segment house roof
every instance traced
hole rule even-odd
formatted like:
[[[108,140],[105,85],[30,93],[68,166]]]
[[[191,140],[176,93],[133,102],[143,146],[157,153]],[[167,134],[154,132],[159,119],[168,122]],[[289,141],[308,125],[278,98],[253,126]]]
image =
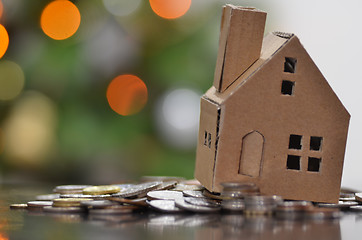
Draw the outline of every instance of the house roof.
[[[260,58],[243,73],[222,93],[218,92],[216,88],[213,86],[205,93],[204,97],[216,103],[221,104],[240,87],[252,76],[265,64],[288,42],[293,38],[297,36],[291,33],[274,32],[266,35],[263,40],[262,48]]]

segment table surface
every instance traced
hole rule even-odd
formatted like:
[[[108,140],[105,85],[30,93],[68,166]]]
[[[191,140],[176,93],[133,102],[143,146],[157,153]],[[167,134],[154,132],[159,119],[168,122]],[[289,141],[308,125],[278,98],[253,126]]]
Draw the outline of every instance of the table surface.
[[[273,217],[262,216],[246,217],[240,214],[228,214],[224,213],[214,214],[162,214],[151,211],[147,212],[127,214],[116,216],[91,216],[76,214],[56,214],[52,215],[39,212],[29,212],[25,210],[10,210],[9,205],[13,203],[25,203],[30,200],[34,200],[36,195],[51,193],[52,188],[45,186],[0,185],[0,240],[7,239],[88,239],[198,239],[205,239],[209,240],[220,239],[294,239],[361,239],[362,233],[362,213],[344,212],[341,218],[336,220],[297,220],[279,220]]]

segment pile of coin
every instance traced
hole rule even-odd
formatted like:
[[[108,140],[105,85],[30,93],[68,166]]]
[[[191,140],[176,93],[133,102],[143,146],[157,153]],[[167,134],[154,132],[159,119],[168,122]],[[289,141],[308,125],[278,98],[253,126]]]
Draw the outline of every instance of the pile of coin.
[[[260,195],[260,193],[259,189],[256,185],[252,183],[230,182],[226,182],[221,184],[223,186],[223,190],[221,194],[222,202],[222,207],[224,210],[233,211],[244,211],[245,209],[245,203],[244,198],[248,196],[255,196]]]
[[[197,180],[187,180],[176,177],[144,177],[140,183],[127,183],[97,186],[89,185],[65,185],[54,187],[53,193],[36,196],[34,201],[30,201],[26,204],[11,204],[10,209],[25,209],[29,211],[56,214],[83,214],[91,216],[114,215],[121,215],[136,212],[156,211],[166,213],[224,213],[243,214],[247,217],[256,215],[273,216],[279,219],[293,220],[308,219],[332,219],[340,216],[340,210],[362,211],[362,193],[341,193],[340,202],[336,204],[315,203],[304,201],[290,201],[284,200],[279,196],[266,196],[261,194],[258,187],[254,184],[249,183],[231,182],[222,183],[223,189],[221,194],[208,192]]]

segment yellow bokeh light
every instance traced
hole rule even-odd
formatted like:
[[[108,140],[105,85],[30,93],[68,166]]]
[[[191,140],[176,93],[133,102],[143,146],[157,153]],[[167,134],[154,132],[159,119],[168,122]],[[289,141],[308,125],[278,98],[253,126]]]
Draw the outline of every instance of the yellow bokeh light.
[[[9,100],[13,99],[19,95],[23,88],[25,79],[23,71],[19,65],[11,61],[6,60],[2,60],[1,62],[0,60],[0,100]]]
[[[148,94],[147,87],[141,79],[136,76],[132,75],[121,75],[112,80],[112,81],[109,85],[107,91],[107,99],[110,106],[114,111],[121,115],[125,116],[134,114],[140,111],[144,107],[147,102]]]
[[[72,2],[65,0],[57,0],[48,4],[44,9],[41,16],[41,22],[40,20],[41,27],[45,34],[52,38],[56,40],[61,40],[66,39],[72,36],[78,29],[80,24],[81,18],[80,12],[76,6]]]
[[[152,10],[158,15],[163,18],[169,19],[173,19],[178,18],[184,15],[189,9],[191,5],[191,0],[149,0]]]
[[[4,152],[3,151],[5,161],[9,161],[9,164],[21,167],[35,167],[40,166],[53,154],[56,141],[56,134],[55,132],[57,124],[56,120],[57,118],[56,107],[53,101],[41,93],[31,91],[23,94],[15,103],[9,115],[5,120],[3,126]]]
[[[0,24],[0,58],[4,55],[8,47],[9,43],[9,37],[7,32],[4,26]]]

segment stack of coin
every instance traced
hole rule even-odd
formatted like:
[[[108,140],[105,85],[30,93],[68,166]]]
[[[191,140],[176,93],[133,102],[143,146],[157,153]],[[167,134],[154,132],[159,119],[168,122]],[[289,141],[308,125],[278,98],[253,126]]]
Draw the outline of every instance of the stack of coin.
[[[256,185],[252,183],[230,182],[220,183],[223,187],[222,194],[221,192],[221,197],[223,200],[221,205],[222,209],[230,211],[243,211],[245,207],[244,198],[247,196],[253,196],[258,195],[260,194],[259,189]]]
[[[273,195],[271,196],[245,196],[245,213],[248,215],[257,215],[262,214],[271,215],[278,204],[279,204],[284,200],[279,196]]]
[[[260,193],[259,188],[253,183],[233,182],[225,182],[220,184],[224,187],[223,188],[221,195],[224,199],[228,199],[228,198],[232,199],[239,198],[243,198],[246,196],[250,196],[259,195]]]

